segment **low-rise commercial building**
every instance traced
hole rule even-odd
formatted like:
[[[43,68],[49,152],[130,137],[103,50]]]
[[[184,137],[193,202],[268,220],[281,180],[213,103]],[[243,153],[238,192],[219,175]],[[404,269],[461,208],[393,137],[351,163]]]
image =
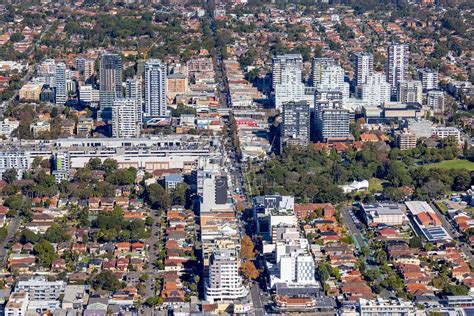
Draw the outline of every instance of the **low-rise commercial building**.
[[[368,225],[375,224],[383,224],[391,226],[402,225],[408,220],[397,204],[361,204],[361,209],[362,209],[365,220]]]
[[[438,138],[443,139],[448,137],[452,137],[453,138],[457,141],[459,142],[460,140],[461,134],[459,129],[455,127],[450,127],[438,126],[440,127],[435,127],[433,130],[433,135],[437,137]]]
[[[401,316],[414,316],[416,312],[416,309],[413,303],[401,300],[383,300],[385,299],[368,300],[364,298],[359,298],[360,316],[378,316],[382,315]]]
[[[19,91],[19,97],[21,101],[24,101],[39,102],[40,98],[40,96],[43,86],[42,84],[25,84]]]

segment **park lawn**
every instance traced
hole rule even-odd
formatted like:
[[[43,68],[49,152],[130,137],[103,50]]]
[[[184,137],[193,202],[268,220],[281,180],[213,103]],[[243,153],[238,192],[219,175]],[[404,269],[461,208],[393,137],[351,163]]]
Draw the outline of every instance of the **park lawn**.
[[[474,171],[474,162],[469,161],[469,160],[458,159],[454,159],[452,160],[448,160],[426,165],[427,168],[432,168],[453,169],[466,169],[469,171]]]
[[[369,181],[369,191],[372,192],[381,192],[383,189],[383,180],[376,178],[371,178]]]

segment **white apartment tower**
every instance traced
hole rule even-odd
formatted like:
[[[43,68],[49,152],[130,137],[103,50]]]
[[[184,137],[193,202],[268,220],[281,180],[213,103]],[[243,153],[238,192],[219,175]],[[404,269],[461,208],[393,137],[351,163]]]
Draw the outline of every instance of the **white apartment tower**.
[[[280,281],[289,283],[304,284],[315,284],[315,266],[313,257],[309,254],[304,252],[294,251],[290,253],[280,257],[279,267],[280,275]]]
[[[138,77],[133,77],[135,78],[129,78],[126,80],[125,87],[125,97],[128,98],[136,99],[137,101],[137,105],[141,108],[143,101],[143,88],[142,79]]]
[[[290,102],[306,100],[309,97],[305,93],[305,86],[301,81],[300,83],[288,84],[277,84],[275,88],[275,108],[281,110],[283,104]]]
[[[422,104],[423,98],[423,89],[421,81],[410,80],[408,81],[402,81],[398,83],[397,96],[397,101],[404,103],[417,103]]]
[[[57,182],[59,183],[64,180],[68,181],[69,177],[69,173],[71,168],[71,161],[70,156],[68,152],[56,152],[54,155],[54,166],[53,175],[54,175]]]
[[[206,283],[206,287],[205,292],[206,300],[212,303],[216,301],[232,301],[244,297],[248,294],[248,290],[244,286],[242,282],[242,278],[239,274],[239,259],[234,251],[230,249],[215,249],[212,255],[209,270],[209,278]]]
[[[339,91],[317,91],[315,98],[315,129],[319,140],[324,141],[328,141],[340,139],[346,139],[350,137],[349,125],[350,119],[350,114],[348,109],[343,108],[343,94]]]
[[[385,102],[389,102],[391,95],[391,87],[389,83],[385,81],[385,76],[380,73],[375,73],[371,76],[367,77],[365,83],[361,84],[358,90],[358,93],[361,99],[370,106],[378,106]]]
[[[336,64],[333,58],[318,58],[314,57],[312,61],[312,81],[313,87],[317,87],[321,84],[322,70],[325,68]]]
[[[341,66],[337,65],[329,65],[325,67],[321,67],[321,71],[320,82],[316,85],[316,89],[320,91],[327,90],[336,91],[340,91],[344,99],[349,98],[349,83],[344,81],[345,74],[344,70]]]
[[[354,82],[356,86],[366,83],[368,78],[373,75],[373,55],[369,53],[356,53],[355,56],[354,78]]]
[[[158,60],[150,60],[145,63],[144,75],[145,109],[146,115],[154,117],[166,116],[167,109],[166,100],[167,68],[165,64]]]
[[[423,88],[424,92],[425,91],[433,90],[438,88],[438,71],[431,69],[426,68],[424,69],[419,69],[418,72],[418,79],[422,82]]]
[[[68,97],[68,93],[66,83],[66,73],[67,69],[65,64],[63,63],[58,63],[56,66],[55,72],[56,92],[56,104],[59,105],[64,105],[67,101]]]
[[[430,90],[432,91],[428,91],[426,101],[427,99],[427,106],[432,110],[435,115],[440,115],[444,114],[445,110],[445,103],[444,92],[440,90]]]
[[[3,315],[10,316],[23,316],[25,315],[28,308],[29,301],[29,297],[28,293],[24,292],[13,292],[10,296],[7,303],[6,304],[3,311]]]
[[[393,92],[396,89],[398,82],[408,80],[409,53],[409,48],[407,44],[391,44],[388,48],[388,54],[386,74],[386,79],[390,84]]]
[[[112,109],[112,136],[118,138],[134,138],[139,137],[140,133],[141,119],[141,112],[137,103],[136,99],[130,98],[122,98],[114,100],[114,105]]]
[[[305,86],[302,81],[302,73],[303,67],[302,56],[298,54],[288,54],[286,55],[281,55],[273,57],[273,80],[272,82],[275,93],[275,108],[280,109],[283,104],[287,102],[307,100],[305,93]]]
[[[273,57],[272,70],[272,87],[275,91],[276,85],[282,85],[286,86],[295,84],[302,83],[303,59],[300,54],[286,54],[284,55],[278,55]]]

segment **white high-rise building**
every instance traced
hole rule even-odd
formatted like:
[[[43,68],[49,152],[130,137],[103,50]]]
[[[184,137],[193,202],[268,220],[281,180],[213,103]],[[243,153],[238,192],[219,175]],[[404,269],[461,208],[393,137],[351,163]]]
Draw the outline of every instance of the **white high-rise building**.
[[[272,88],[275,89],[277,85],[291,85],[302,82],[303,60],[301,54],[286,54],[284,55],[278,55],[273,57],[272,70]]]
[[[312,61],[312,81],[313,87],[317,87],[321,84],[322,72],[323,69],[329,66],[331,66],[336,64],[333,58],[318,58],[314,57]]]
[[[10,169],[15,169],[17,173],[18,179],[21,179],[24,172],[26,172],[29,168],[30,155],[29,152],[11,151],[0,152],[0,177],[2,177],[4,172]]]
[[[316,286],[317,282],[315,278],[315,264],[314,259],[308,250],[309,248],[308,241],[303,238],[295,237],[297,238],[289,238],[280,241],[276,241],[275,248],[275,256],[276,266],[275,273],[271,274],[270,279],[270,283],[272,287],[276,284],[281,283],[285,283],[290,286],[293,285],[299,286],[312,285]]]
[[[69,173],[71,168],[71,162],[69,152],[56,152],[54,155],[54,166],[53,175],[54,175],[57,182],[59,183],[64,180],[68,181],[69,177]]]
[[[281,109],[282,104],[289,102],[296,102],[306,100],[312,97],[304,93],[306,91],[304,83],[302,81],[302,69],[303,71],[302,56],[299,54],[288,54],[286,55],[281,55],[273,57],[273,80],[272,82],[275,93],[275,109]]]
[[[430,90],[432,91],[428,91],[426,101],[427,99],[427,106],[432,110],[435,115],[440,115],[444,114],[445,110],[445,101],[444,92],[440,90]]]
[[[301,81],[300,83],[286,84],[277,84],[275,87],[275,109],[281,110],[283,104],[290,102],[297,101],[301,101],[306,99],[307,97],[305,93],[305,86]]]
[[[316,85],[316,89],[320,91],[324,90],[339,91],[341,92],[344,99],[349,98],[349,83],[344,81],[344,77],[345,75],[344,70],[341,66],[337,65],[329,65],[329,66],[321,68],[321,73],[320,84]]]
[[[369,53],[358,53],[355,54],[354,77],[354,82],[356,86],[366,83],[368,78],[373,75],[373,55]]]
[[[384,74],[379,73],[375,73],[371,76],[367,77],[366,82],[361,85],[358,90],[359,95],[362,100],[370,106],[378,106],[385,102],[389,102],[391,95],[391,89],[390,84],[386,82]]]
[[[167,68],[165,64],[158,60],[150,60],[145,63],[144,77],[145,109],[146,115],[154,117],[166,116],[167,111],[166,96],[167,72]]]
[[[389,82],[392,88],[393,92],[397,87],[398,82],[408,80],[409,52],[409,48],[407,44],[393,44],[388,47],[388,56],[387,63],[386,76],[387,82]]]
[[[15,289],[16,292],[24,292],[28,293],[30,301],[51,301],[58,300],[61,294],[63,294],[65,285],[64,281],[48,281],[39,277],[38,279],[31,279],[27,281],[19,281],[16,286]]]
[[[230,249],[216,249],[212,254],[209,270],[209,278],[206,283],[206,287],[205,292],[206,300],[212,303],[216,301],[232,301],[247,296],[248,292],[242,282],[242,278],[239,274],[239,259],[236,253]]]
[[[294,251],[290,253],[280,257],[279,267],[280,273],[280,281],[287,283],[295,283],[300,285],[307,284],[315,284],[315,266],[313,257],[309,253]]]
[[[404,103],[417,103],[422,104],[423,98],[423,89],[421,81],[410,80],[408,81],[402,81],[398,83],[397,96],[397,101]]]
[[[56,65],[55,75],[56,89],[56,104],[59,105],[63,105],[67,102],[68,96],[68,94],[66,82],[66,66],[64,63],[60,63]]]
[[[137,103],[136,99],[128,98],[122,98],[114,100],[114,105],[112,109],[112,136],[118,138],[132,138],[139,137],[140,133],[141,121],[141,112]]]
[[[423,87],[423,90],[426,91],[433,90],[438,88],[438,71],[436,70],[426,68],[424,69],[419,69],[418,72],[418,78],[422,83]]]
[[[25,292],[12,292],[4,308],[3,315],[10,316],[23,316],[25,315],[28,308],[29,300],[29,294]]]
[[[37,68],[38,72],[38,76],[54,76],[56,72],[56,64],[54,59],[46,59],[45,61],[40,64]]]
[[[83,85],[79,87],[79,98],[80,102],[92,103],[93,104],[98,104],[100,99],[100,91],[96,89],[94,89],[92,85]]]
[[[128,98],[136,99],[137,103],[140,107],[141,108],[143,101],[143,88],[142,79],[138,77],[133,77],[135,78],[130,78],[126,80],[125,89],[125,97]]]
[[[339,91],[331,91],[317,91],[315,98],[315,127],[318,139],[322,141],[327,141],[339,139],[346,139],[351,136],[349,128],[350,118],[349,110],[343,107],[343,94]]]

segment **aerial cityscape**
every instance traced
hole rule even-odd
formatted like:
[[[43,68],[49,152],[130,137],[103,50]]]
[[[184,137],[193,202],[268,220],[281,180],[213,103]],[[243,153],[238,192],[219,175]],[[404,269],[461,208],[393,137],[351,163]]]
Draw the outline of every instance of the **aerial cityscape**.
[[[474,0],[0,0],[0,316],[217,315],[474,316]]]

